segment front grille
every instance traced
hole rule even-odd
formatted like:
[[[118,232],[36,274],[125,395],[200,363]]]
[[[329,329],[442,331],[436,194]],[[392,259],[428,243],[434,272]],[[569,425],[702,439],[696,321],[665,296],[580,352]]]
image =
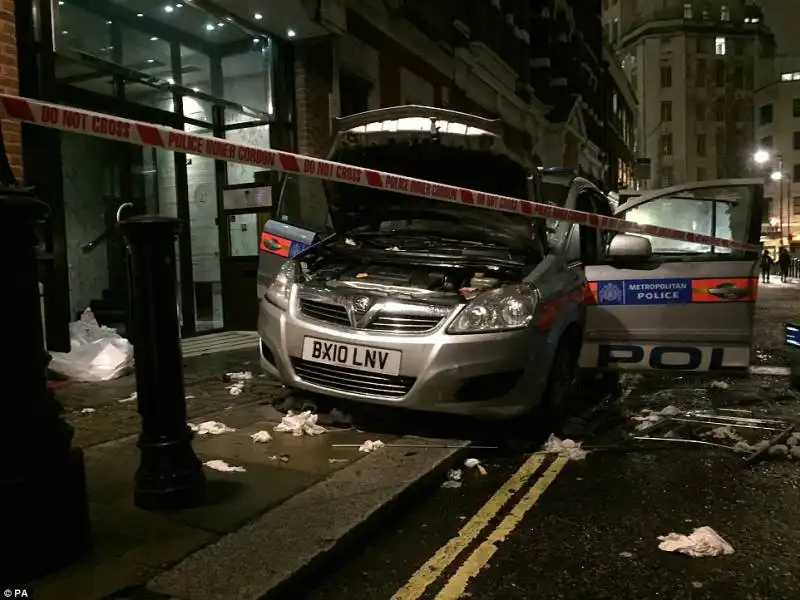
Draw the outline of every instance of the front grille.
[[[416,379],[412,377],[408,377],[385,375],[318,363],[295,358],[291,360],[296,374],[303,380],[309,383],[339,391],[395,398],[401,398],[407,394],[415,383]]]
[[[443,318],[440,316],[409,316],[385,314],[378,314],[366,329],[397,333],[416,333],[425,332],[433,329],[439,325]]]
[[[343,326],[350,326],[350,322],[345,307],[340,305],[332,304],[301,298],[300,301],[300,312],[307,317],[317,320],[332,323]]]

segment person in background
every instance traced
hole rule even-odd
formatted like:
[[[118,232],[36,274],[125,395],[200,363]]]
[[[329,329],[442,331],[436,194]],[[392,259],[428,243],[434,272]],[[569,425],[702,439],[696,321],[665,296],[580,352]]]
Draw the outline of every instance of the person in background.
[[[781,277],[781,282],[786,282],[788,278],[789,273],[789,269],[791,262],[791,257],[786,247],[780,249],[778,260]]]
[[[770,278],[770,270],[773,263],[773,260],[768,251],[769,250],[764,249],[760,260],[761,274],[762,282],[769,282]]]

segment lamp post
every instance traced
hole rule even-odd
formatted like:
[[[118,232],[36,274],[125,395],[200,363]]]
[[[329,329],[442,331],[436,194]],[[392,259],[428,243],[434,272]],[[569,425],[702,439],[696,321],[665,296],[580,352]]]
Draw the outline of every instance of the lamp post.
[[[784,173],[783,172],[783,158],[781,154],[775,154],[774,158],[776,162],[776,169],[770,173],[770,179],[776,184],[778,192],[778,213],[779,221],[778,225],[779,231],[779,246],[783,247],[784,235],[784,209],[783,186]],[[753,159],[758,165],[763,166],[772,160],[773,156],[766,150],[760,149],[753,154]]]

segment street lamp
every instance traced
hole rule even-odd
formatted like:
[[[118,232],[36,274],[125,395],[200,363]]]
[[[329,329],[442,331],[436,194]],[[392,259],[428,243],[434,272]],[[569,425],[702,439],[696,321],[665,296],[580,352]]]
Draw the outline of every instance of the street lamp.
[[[775,171],[771,173],[770,177],[772,181],[777,182],[781,181],[783,177],[782,173],[779,171]]]
[[[753,156],[754,161],[758,164],[762,165],[766,163],[770,160],[770,154],[765,150],[761,149],[756,151]]]
[[[770,180],[777,185],[778,191],[779,219],[779,245],[783,247],[784,231],[784,212],[783,181],[784,177],[783,170],[783,157],[779,154],[775,154],[776,167],[770,174]],[[753,153],[753,159],[758,165],[762,166],[772,161],[773,157],[768,150],[760,149]]]

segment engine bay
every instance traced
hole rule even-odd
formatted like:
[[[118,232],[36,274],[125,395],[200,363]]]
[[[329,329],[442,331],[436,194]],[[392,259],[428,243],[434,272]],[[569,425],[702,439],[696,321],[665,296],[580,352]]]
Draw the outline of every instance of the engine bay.
[[[303,283],[311,287],[334,289],[353,289],[380,295],[439,301],[457,302],[470,299],[482,292],[521,280],[519,273],[514,273],[515,269],[505,269],[492,265],[478,270],[472,266],[449,266],[410,264],[402,264],[398,261],[349,260],[339,259],[320,261],[325,264],[302,263],[301,267]]]

